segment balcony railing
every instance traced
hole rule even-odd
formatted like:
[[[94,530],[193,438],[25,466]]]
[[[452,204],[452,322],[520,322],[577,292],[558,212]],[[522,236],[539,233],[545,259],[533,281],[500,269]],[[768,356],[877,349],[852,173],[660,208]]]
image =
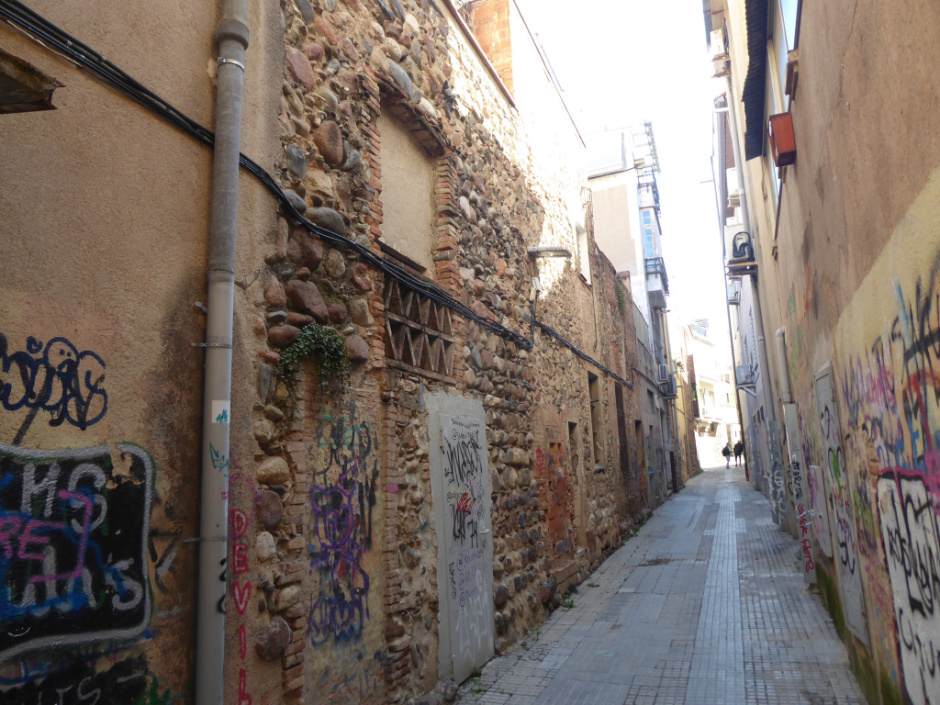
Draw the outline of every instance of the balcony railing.
[[[645,260],[646,272],[647,276],[655,274],[661,276],[664,290],[667,294],[669,293],[668,280],[663,258],[659,257],[654,258],[648,258]]]

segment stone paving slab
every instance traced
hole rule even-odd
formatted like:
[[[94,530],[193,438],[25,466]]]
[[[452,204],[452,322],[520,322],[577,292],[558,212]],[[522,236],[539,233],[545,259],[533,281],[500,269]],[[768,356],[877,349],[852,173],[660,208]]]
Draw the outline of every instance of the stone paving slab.
[[[573,595],[574,608],[557,610],[541,628],[514,651],[489,661],[478,676],[460,686],[460,705],[866,705],[849,667],[848,655],[818,597],[807,592],[802,579],[799,544],[771,523],[769,502],[745,481],[742,470],[706,470],[655,512],[651,520],[604,563]]]

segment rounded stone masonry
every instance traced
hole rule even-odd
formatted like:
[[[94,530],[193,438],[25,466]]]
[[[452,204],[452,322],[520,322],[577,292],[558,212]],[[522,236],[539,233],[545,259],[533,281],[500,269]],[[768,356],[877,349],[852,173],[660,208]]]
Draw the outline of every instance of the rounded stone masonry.
[[[262,531],[257,534],[255,541],[255,553],[258,560],[263,563],[268,561],[276,557],[276,543],[272,534],[267,531]]]
[[[360,262],[353,265],[350,270],[352,283],[358,291],[364,293],[372,291],[373,285],[372,274],[367,265]],[[369,317],[371,318],[371,313]]]
[[[291,642],[292,632],[290,626],[282,617],[276,616],[271,621],[266,631],[255,645],[256,652],[263,661],[274,661],[279,659],[285,654],[287,647]]]
[[[309,232],[303,228],[295,228],[287,245],[286,253],[289,259],[301,267],[313,271],[318,268],[324,256],[324,247],[320,237]]]
[[[277,611],[283,611],[300,602],[302,596],[300,587],[295,585],[291,585],[280,590],[277,599]]]
[[[509,591],[508,587],[500,583],[496,588],[494,596],[494,604],[497,609],[501,609],[505,605],[509,598]]]
[[[307,208],[305,200],[296,192],[290,189],[286,189],[282,192],[290,204],[300,213],[304,213]]]
[[[286,151],[286,164],[288,172],[297,180],[301,180],[305,177],[307,168],[306,161],[306,157],[300,147],[292,144],[287,146]]]
[[[340,250],[332,249],[325,255],[323,263],[323,271],[332,279],[337,280],[343,277],[346,271],[346,266],[344,258]]]
[[[257,495],[255,503],[258,521],[267,529],[275,529],[281,524],[283,517],[283,503],[279,494],[271,490],[260,490]]]
[[[302,328],[307,325],[314,322],[316,320],[311,316],[295,312],[288,312],[286,316],[286,323],[297,327]]]
[[[333,166],[340,166],[345,160],[343,135],[339,126],[334,121],[328,120],[322,123],[313,131],[312,136],[314,143],[327,163]]]
[[[324,207],[306,209],[305,217],[313,223],[342,236],[346,236],[346,228],[345,223],[342,217],[335,209]]]
[[[328,309],[316,285],[308,281],[295,280],[289,282],[286,289],[287,296],[296,310],[302,313],[309,314],[320,323],[326,323],[329,319]]]
[[[361,336],[353,334],[344,339],[348,359],[354,363],[363,363],[369,359],[370,349],[368,344]]]
[[[349,314],[353,323],[360,326],[367,327],[374,325],[375,321],[371,314],[368,302],[364,299],[358,298],[349,302]]]
[[[289,346],[298,340],[301,333],[300,329],[290,325],[280,325],[272,327],[268,331],[268,340],[273,346],[282,348]]]
[[[264,296],[267,303],[271,306],[280,309],[286,305],[286,298],[282,284],[277,278],[272,277],[266,288]]]
[[[338,304],[330,304],[328,307],[330,321],[337,324],[346,321],[348,314],[345,306],[337,303]]]
[[[256,479],[259,484],[274,485],[286,485],[290,479],[290,469],[286,460],[281,457],[271,457],[262,462],[256,471]]]

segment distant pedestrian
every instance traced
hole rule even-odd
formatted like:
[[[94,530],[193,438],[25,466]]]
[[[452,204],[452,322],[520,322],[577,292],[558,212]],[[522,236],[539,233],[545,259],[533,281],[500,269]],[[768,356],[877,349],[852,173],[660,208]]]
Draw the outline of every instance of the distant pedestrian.
[[[732,450],[730,440],[729,440],[722,449],[721,454],[725,457],[726,461],[726,469],[730,467],[730,462],[732,454]]]
[[[743,440],[739,439],[734,445],[733,450],[736,463],[736,467],[741,465],[741,460],[744,450],[744,444]]]

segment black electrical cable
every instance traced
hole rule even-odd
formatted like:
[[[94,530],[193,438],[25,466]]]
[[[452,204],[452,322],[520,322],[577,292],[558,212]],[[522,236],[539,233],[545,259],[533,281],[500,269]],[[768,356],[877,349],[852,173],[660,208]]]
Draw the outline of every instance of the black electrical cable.
[[[618,375],[602,364],[582,351],[564,338],[554,329],[539,321],[535,321],[535,325],[537,325],[542,332],[561,343],[565,347],[572,351],[578,358],[594,366],[599,370],[610,377],[631,389],[635,388],[633,383]]]

